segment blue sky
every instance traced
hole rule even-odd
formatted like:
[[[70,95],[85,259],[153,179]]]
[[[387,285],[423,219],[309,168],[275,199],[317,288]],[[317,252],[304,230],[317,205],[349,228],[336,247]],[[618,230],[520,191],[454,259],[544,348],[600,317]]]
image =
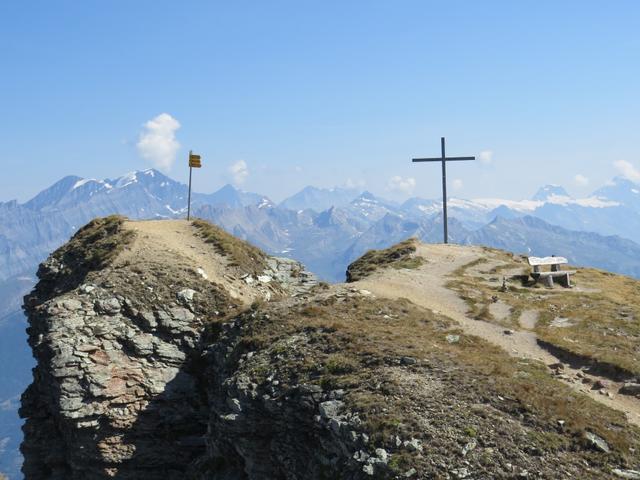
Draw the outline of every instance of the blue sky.
[[[453,164],[449,171],[454,196],[528,198],[543,183],[560,183],[576,195],[585,195],[619,173],[613,163],[623,160],[640,170],[640,3],[635,1],[598,2],[594,1],[352,1],[295,2],[131,1],[6,1],[0,2],[0,200],[26,199],[68,173],[103,179],[177,159],[167,173],[179,180],[187,179],[186,154],[190,148],[202,154],[204,168],[195,175],[194,185],[198,191],[212,191],[230,181],[278,200],[308,184],[323,186],[357,183],[377,194],[398,199],[411,195],[439,197],[439,170],[436,165],[411,164],[410,157],[439,155],[439,137],[446,136],[451,155],[483,155],[492,161]],[[150,130],[143,126],[164,112],[169,116]]]

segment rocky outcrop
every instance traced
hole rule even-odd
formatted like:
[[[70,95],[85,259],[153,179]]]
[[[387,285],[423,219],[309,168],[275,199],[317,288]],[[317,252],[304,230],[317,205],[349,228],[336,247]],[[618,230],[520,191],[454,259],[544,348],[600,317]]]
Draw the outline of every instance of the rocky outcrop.
[[[247,330],[256,317],[265,315],[254,311],[222,325],[216,338],[203,353],[206,363],[207,390],[210,410],[208,429],[208,458],[218,461],[217,478],[284,479],[323,478],[327,475],[335,476],[338,471],[341,478],[348,479],[366,477],[357,455],[362,448],[367,449],[367,436],[361,434],[361,419],[341,401],[345,391],[335,391],[304,380],[302,372],[296,372],[295,379],[291,379],[286,362],[273,357],[271,349],[247,350],[246,337]],[[309,338],[302,333],[290,337],[277,347],[277,351],[299,348],[301,355]],[[211,470],[203,470],[200,478],[210,478]],[[372,474],[374,462],[370,462]]]
[[[216,284],[206,280],[197,269],[168,267],[159,252],[152,252],[144,264],[113,263],[111,252],[121,250],[131,238],[123,233],[121,219],[111,222],[98,222],[76,235],[70,244],[55,252],[39,269],[40,284],[25,300],[25,309],[29,317],[29,342],[38,364],[34,371],[34,381],[23,395],[21,413],[26,419],[22,449],[25,459],[23,470],[27,479],[150,478],[183,478],[194,460],[204,455],[210,404],[202,383],[202,337],[205,324],[213,319],[226,317],[241,309],[241,305]],[[246,275],[246,284],[255,283],[256,292],[267,300],[285,291],[290,295],[302,295],[316,284],[315,278],[294,261],[269,257],[264,273],[257,278]],[[103,249],[105,259],[95,257]]]
[[[182,478],[185,462],[201,454],[208,412],[197,382],[201,332],[206,315],[226,314],[235,305],[224,292],[213,289],[194,274],[189,278],[178,279],[173,288],[149,281],[132,289],[131,282],[142,282],[127,269],[106,272],[99,283],[88,282],[69,292],[42,302],[38,296],[28,297],[27,307],[30,320],[29,341],[38,362],[33,383],[24,394],[21,414],[27,419],[22,450],[25,457],[24,472],[27,478],[104,478],[109,475],[121,478],[139,478],[142,470],[145,478]],[[153,300],[148,303],[132,292],[144,288]],[[208,295],[201,295],[195,289],[191,295],[186,294],[187,287],[206,291]]]

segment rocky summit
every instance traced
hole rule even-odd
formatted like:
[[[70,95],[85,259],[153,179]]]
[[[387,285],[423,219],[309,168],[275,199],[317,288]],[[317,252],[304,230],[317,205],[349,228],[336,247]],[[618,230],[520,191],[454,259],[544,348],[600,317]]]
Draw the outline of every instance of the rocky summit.
[[[131,222],[120,216],[93,220],[39,266],[37,287],[25,298],[29,339],[36,362],[32,383],[22,397],[24,474],[27,479],[349,479],[640,478],[639,282],[590,269],[578,270],[573,289],[543,287],[528,280],[526,260],[498,250],[450,245],[426,245],[410,240],[386,250],[370,252],[349,266],[349,283],[330,285],[320,282],[298,262],[271,256],[203,221],[172,220]]]

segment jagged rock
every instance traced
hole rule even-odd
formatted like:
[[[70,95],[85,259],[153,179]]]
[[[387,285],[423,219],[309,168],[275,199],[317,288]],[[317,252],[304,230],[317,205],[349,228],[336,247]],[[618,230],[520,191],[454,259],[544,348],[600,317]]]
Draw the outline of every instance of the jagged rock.
[[[595,390],[607,389],[610,387],[610,383],[606,380],[602,379],[598,379],[593,383],[593,387],[591,387]]]
[[[158,325],[155,317],[153,313],[149,312],[141,312],[139,315],[139,319],[140,319],[144,327],[151,330],[155,329]]]
[[[82,302],[78,300],[72,299],[67,299],[62,302],[62,307],[67,310],[71,311],[75,311],[81,309],[82,307]]]
[[[620,388],[619,393],[626,395],[631,395],[640,396],[640,383],[626,383]]]
[[[120,312],[121,308],[121,302],[116,298],[110,298],[103,300],[96,300],[95,305],[95,309],[100,313],[110,315],[114,315]]]
[[[589,445],[595,449],[606,453],[610,452],[610,448],[604,439],[597,435],[591,432],[584,432],[584,438],[588,441]]]
[[[461,452],[463,457],[476,448],[477,444],[478,443],[474,440],[473,440],[469,442],[463,447],[463,448]]]
[[[155,346],[155,353],[161,357],[164,360],[170,363],[174,363],[181,364],[185,360],[186,356],[178,347],[170,344],[160,343]]]
[[[344,408],[344,402],[337,400],[332,400],[321,403],[319,406],[320,416],[325,419],[330,419],[339,417],[339,412]]]
[[[130,344],[138,355],[147,356],[154,352],[154,336],[141,334],[136,336],[135,336],[130,340]]]
[[[197,292],[191,289],[187,288],[178,292],[176,296],[177,296],[178,301],[183,304],[189,304],[193,301],[195,293]]]
[[[96,288],[94,285],[84,284],[80,286],[80,290],[82,293],[89,294],[95,290]]]
[[[630,480],[640,480],[640,471],[623,469],[614,468],[613,470],[612,468],[612,473],[616,476],[623,479]]]
[[[239,400],[235,398],[227,400],[227,404],[232,411],[234,413],[239,414],[243,411],[242,410],[241,404]]]
[[[380,463],[384,463],[384,464],[388,463],[389,456],[386,450],[382,448],[377,448],[375,451],[376,457]]]
[[[471,475],[468,468],[464,467],[456,469],[455,469],[451,471],[451,472],[456,479],[466,479],[470,477]]]
[[[406,365],[413,365],[417,363],[417,361],[416,359],[412,357],[404,356],[405,357],[401,357],[400,362],[401,360],[401,364]]]
[[[423,448],[421,443],[419,439],[413,438],[411,440],[403,442],[404,447],[411,451],[423,452]]]

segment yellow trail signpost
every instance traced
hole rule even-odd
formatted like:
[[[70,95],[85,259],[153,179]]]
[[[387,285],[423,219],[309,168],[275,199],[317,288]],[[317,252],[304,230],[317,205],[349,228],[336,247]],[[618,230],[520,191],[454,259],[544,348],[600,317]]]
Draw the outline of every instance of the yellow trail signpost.
[[[192,172],[193,168],[201,168],[201,155],[193,154],[192,151],[189,151],[189,158],[188,162],[190,171],[189,174],[189,179],[188,202],[188,207],[187,220],[190,220],[191,192],[192,178]]]
[[[192,154],[190,151],[189,158],[189,164],[190,168],[201,168],[201,157],[200,155]]]

